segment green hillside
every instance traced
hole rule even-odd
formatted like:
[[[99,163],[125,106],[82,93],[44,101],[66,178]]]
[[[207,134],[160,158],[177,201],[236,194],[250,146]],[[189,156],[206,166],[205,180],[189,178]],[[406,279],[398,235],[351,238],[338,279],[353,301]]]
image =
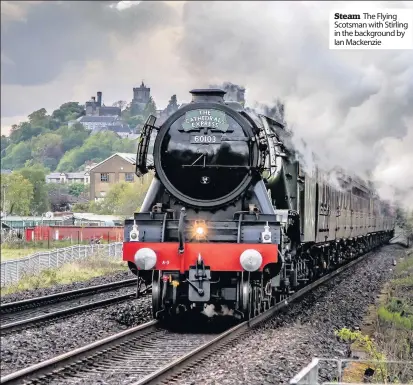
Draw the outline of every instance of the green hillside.
[[[77,123],[69,129],[68,122],[84,115],[84,106],[76,102],[69,102],[62,105],[49,116],[44,108],[33,112],[28,116],[28,120],[12,126],[9,138],[2,135],[1,146],[2,159],[1,164],[2,169],[10,169],[15,170],[28,165],[27,163],[41,165],[51,171],[67,172],[81,170],[87,161],[100,162],[115,152],[135,152],[136,142],[128,139],[122,139],[112,132],[98,133],[92,136],[81,124]],[[143,120],[143,117],[135,117],[135,120]]]

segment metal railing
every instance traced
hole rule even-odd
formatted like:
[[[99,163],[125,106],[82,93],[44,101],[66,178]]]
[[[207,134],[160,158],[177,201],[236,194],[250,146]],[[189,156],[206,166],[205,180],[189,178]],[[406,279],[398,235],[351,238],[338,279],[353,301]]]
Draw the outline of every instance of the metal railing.
[[[384,384],[392,384],[405,385],[413,383],[413,361],[377,361],[369,360],[313,358],[312,362],[300,371],[288,384],[293,385],[357,385],[368,382],[381,385]],[[353,373],[350,377],[346,375],[346,370]],[[359,374],[354,376],[355,370]],[[358,378],[356,383],[354,377]]]
[[[88,258],[93,255],[98,254],[105,257],[111,258],[120,259],[122,255],[122,242],[114,242],[116,243],[104,244],[80,245],[76,245],[64,248],[53,249],[36,253],[27,257],[1,262],[0,275],[1,287],[3,287],[17,282],[26,275],[37,274],[46,269],[59,267],[67,263]]]

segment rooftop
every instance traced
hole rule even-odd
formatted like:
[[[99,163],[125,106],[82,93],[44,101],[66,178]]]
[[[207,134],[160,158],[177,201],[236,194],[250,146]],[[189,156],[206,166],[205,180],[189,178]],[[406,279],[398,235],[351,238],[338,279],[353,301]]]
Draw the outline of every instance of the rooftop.
[[[119,156],[128,162],[132,164],[135,164],[136,156],[136,154],[130,153],[116,153],[112,155],[99,163],[93,166],[90,170],[92,170],[100,165],[104,163],[110,159],[116,156]]]
[[[124,124],[115,124],[107,127],[108,130],[115,132],[123,132],[130,133],[131,131],[128,125]]]
[[[97,122],[110,123],[114,122],[119,118],[116,116],[83,116],[81,120],[79,121],[82,123],[99,123]]]
[[[117,221],[121,220],[121,217],[119,217],[112,215],[101,215],[90,213],[74,213],[73,216],[76,220],[96,221],[101,222],[113,221]]]
[[[14,222],[25,221],[62,221],[66,219],[65,217],[58,217],[48,218],[40,216],[22,216],[9,215],[1,217],[1,220],[6,221]]]
[[[102,116],[106,116],[107,114],[112,115],[116,115],[120,116],[121,114],[121,110],[119,107],[111,106],[103,106],[99,108],[99,115]]]
[[[69,179],[75,179],[84,178],[88,173],[85,171],[79,171],[81,172],[77,172],[59,173],[60,172],[51,173],[47,175],[46,176],[47,179],[58,179],[62,176],[64,175]]]

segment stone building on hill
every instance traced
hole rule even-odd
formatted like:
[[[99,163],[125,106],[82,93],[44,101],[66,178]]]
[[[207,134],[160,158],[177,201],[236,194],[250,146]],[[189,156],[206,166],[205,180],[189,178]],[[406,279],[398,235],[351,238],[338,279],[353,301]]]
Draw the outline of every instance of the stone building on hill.
[[[105,106],[102,102],[102,92],[98,91],[97,94],[97,99],[93,95],[90,100],[85,103],[85,108],[86,116],[121,116],[121,109],[118,107],[109,106]]]
[[[134,87],[133,90],[133,98],[131,104],[131,114],[132,116],[141,114],[144,110],[147,104],[150,100],[150,88],[145,86],[143,80],[140,87]]]

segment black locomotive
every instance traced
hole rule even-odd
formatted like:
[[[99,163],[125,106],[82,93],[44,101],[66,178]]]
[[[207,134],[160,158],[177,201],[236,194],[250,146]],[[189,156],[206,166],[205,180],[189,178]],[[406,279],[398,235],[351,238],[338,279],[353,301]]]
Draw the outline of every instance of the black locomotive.
[[[154,179],[139,213],[125,223],[124,261],[128,261],[130,269],[152,285],[153,309],[155,318],[171,312],[194,310],[204,311],[208,305],[243,317],[258,313],[318,277],[392,237],[394,226],[394,218],[386,204],[378,199],[367,184],[343,174],[339,179],[340,188],[330,186],[328,175],[317,169],[304,172],[290,143],[290,136],[282,124],[273,119],[247,111],[240,103],[224,101],[225,91],[217,89],[191,90],[193,100],[168,118],[160,127],[155,127],[156,117],[149,117],[139,139],[136,166],[137,175],[144,175],[152,167],[155,171]],[[148,150],[153,130],[157,131],[153,153],[153,165],[148,164]]]

